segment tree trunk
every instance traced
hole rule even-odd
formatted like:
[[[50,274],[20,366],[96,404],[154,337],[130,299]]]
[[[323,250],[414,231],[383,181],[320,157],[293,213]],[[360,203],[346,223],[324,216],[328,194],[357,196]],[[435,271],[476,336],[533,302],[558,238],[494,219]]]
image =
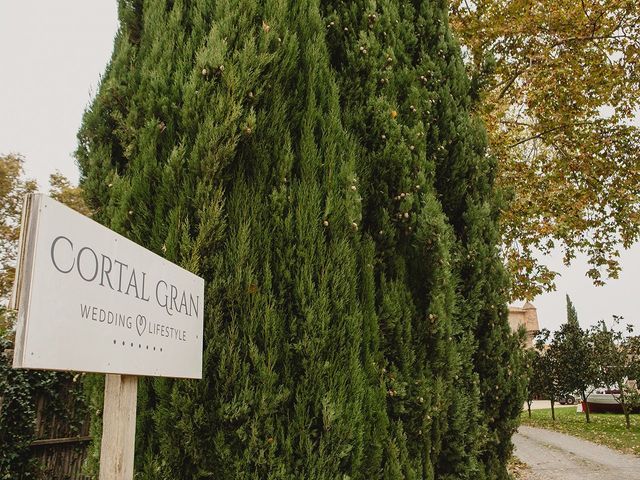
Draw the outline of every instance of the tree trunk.
[[[555,399],[553,398],[551,398],[551,405],[552,419],[555,423],[556,418],[555,417],[555,407],[554,409],[555,403]]]
[[[528,400],[527,403],[528,413],[528,417],[531,418],[531,407],[532,401]]]
[[[586,395],[586,392],[584,391],[581,392],[583,403],[584,403],[584,407],[586,418],[586,422],[589,423],[590,423],[590,413]]]
[[[623,404],[623,409],[625,417],[626,427],[627,430],[630,430],[631,426],[630,425],[630,415],[627,407],[626,404]]]
[[[620,399],[620,403],[622,407],[625,418],[626,428],[628,431],[631,427],[630,426],[630,416],[628,407],[625,401],[624,394],[624,387],[621,388]]]

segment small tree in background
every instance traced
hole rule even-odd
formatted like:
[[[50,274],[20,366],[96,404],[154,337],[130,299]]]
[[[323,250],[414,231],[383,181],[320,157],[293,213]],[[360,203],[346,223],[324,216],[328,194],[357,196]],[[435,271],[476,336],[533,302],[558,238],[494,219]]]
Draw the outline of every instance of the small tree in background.
[[[80,187],[72,185],[70,181],[63,174],[57,171],[50,175],[49,180],[50,187],[49,192],[49,196],[73,209],[78,212],[86,216],[91,216],[91,211],[86,204]]]
[[[544,328],[538,335],[536,342],[536,348],[538,355],[534,364],[533,369],[535,373],[537,385],[541,394],[548,397],[551,403],[552,418],[555,422],[555,402],[562,393],[561,381],[560,381],[562,365],[560,363],[558,357],[558,345],[554,342],[549,342],[550,331]]]
[[[38,187],[36,181],[24,177],[24,157],[19,154],[0,154],[0,309],[0,334],[11,329],[13,322],[12,317],[5,309],[14,281],[23,200],[26,194],[37,192]],[[90,211],[84,202],[81,189],[73,186],[69,180],[59,172],[50,175],[50,196],[85,215],[89,215]]]
[[[610,390],[619,390],[619,394],[613,396],[622,408],[625,417],[626,429],[630,429],[630,421],[629,414],[636,397],[635,393],[636,387],[627,383],[632,379],[637,380],[638,368],[638,363],[640,359],[640,343],[637,337],[632,337],[633,327],[629,324],[624,331],[617,328],[623,318],[615,315],[612,328],[608,328],[602,319],[592,330],[592,337],[594,348],[594,356],[598,361],[601,382]]]
[[[25,195],[36,190],[37,186],[34,180],[24,178],[24,173],[23,169],[24,159],[20,154],[9,154],[0,156],[0,292],[0,302],[4,303],[7,299],[12,287],[15,273],[15,261],[17,253],[17,243],[19,236],[19,228],[22,205],[22,201]],[[0,323],[0,329],[4,326]]]
[[[587,400],[598,380],[598,372],[594,362],[593,347],[589,339],[588,332],[580,328],[576,310],[568,294],[566,298],[567,312],[567,320],[554,335],[552,345],[558,362],[561,367],[561,374],[559,378],[561,394],[578,391],[585,406],[586,422],[590,423],[590,415]]]
[[[74,385],[69,393],[81,399],[82,385],[70,381],[71,375],[63,372],[37,371],[12,368],[14,337],[15,312],[7,309],[6,304],[14,282],[22,208],[24,195],[38,191],[36,181],[24,177],[24,158],[17,154],[0,155],[0,446],[0,478],[36,478],[39,471],[31,446],[36,434],[35,425],[38,399],[45,399],[48,403],[48,410],[64,421],[74,421],[61,402],[61,391]],[[90,213],[83,201],[80,188],[73,186],[61,173],[57,172],[50,177],[50,196],[85,214]],[[76,413],[79,420],[84,414],[80,408]]]

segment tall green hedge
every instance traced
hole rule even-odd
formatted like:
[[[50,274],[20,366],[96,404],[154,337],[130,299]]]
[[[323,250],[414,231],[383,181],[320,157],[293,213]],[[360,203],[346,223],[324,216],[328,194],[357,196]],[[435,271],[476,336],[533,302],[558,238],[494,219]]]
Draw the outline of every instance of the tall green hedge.
[[[380,278],[379,291],[387,291],[387,277],[395,277],[407,292],[407,302],[415,307],[411,317],[435,323],[412,348],[417,362],[407,372],[411,382],[425,381],[437,399],[433,407],[430,444],[410,438],[409,449],[428,449],[432,466],[425,462],[418,476],[428,478],[431,468],[438,478],[506,478],[504,464],[510,453],[510,437],[522,404],[523,384],[517,339],[511,335],[506,316],[506,281],[496,246],[499,241],[497,227],[500,200],[493,189],[495,162],[485,154],[486,137],[482,126],[470,114],[469,84],[457,45],[447,23],[447,3],[439,1],[350,1],[328,0],[322,1],[332,62],[340,86],[343,122],[359,141],[358,170],[366,185],[364,229],[375,239]],[[394,341],[388,343],[387,358],[393,359],[399,344]],[[390,417],[405,424],[406,416],[390,409]],[[384,299],[378,308],[385,310]]]
[[[377,478],[505,478],[511,430],[522,402],[514,342],[506,324],[505,280],[496,251],[498,203],[493,188],[494,162],[485,156],[483,128],[469,115],[468,82],[448,26],[444,2],[277,0],[120,1],[121,28],[99,91],[82,124],[78,154],[83,187],[98,220],[152,250],[206,278],[204,380],[146,379],[140,387],[136,467],[140,478],[318,479]]]

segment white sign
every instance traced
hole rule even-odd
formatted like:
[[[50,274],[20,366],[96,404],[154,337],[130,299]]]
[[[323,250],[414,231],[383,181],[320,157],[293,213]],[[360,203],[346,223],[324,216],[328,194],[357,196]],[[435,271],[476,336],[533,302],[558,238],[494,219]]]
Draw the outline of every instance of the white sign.
[[[44,195],[36,194],[27,196],[23,217],[19,261],[13,298],[14,307],[19,307],[13,367],[189,378],[202,378],[202,352],[204,280]]]

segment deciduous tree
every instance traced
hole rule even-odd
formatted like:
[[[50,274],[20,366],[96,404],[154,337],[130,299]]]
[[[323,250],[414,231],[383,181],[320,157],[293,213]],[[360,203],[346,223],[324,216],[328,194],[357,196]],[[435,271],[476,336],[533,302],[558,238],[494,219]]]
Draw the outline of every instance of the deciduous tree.
[[[538,335],[536,339],[536,348],[539,353],[534,364],[534,368],[537,383],[541,393],[549,399],[551,403],[551,410],[552,418],[555,422],[555,404],[562,393],[562,375],[563,367],[558,358],[558,350],[557,345],[553,341],[549,341],[551,332],[544,328]]]
[[[35,192],[37,188],[36,181],[24,177],[24,157],[18,154],[0,155],[0,302],[6,302],[13,286],[23,201],[26,194]],[[50,176],[50,195],[54,198],[84,214],[89,216],[89,211],[85,204],[80,187],[74,187],[68,179],[60,173],[56,172]],[[2,315],[5,319],[9,317]]]
[[[563,251],[565,263],[569,263],[579,252],[585,254],[591,263],[587,274],[598,285],[608,277],[616,278],[620,269],[619,250],[637,241],[640,231],[640,166],[637,155],[640,144],[640,131],[630,123],[640,104],[640,9],[637,0],[514,0],[452,0],[451,5],[452,23],[463,44],[477,99],[476,108],[488,127],[490,152],[498,158],[498,183],[512,194],[512,201],[502,217],[503,254],[513,279],[512,297],[529,298],[552,287],[555,274],[539,258],[558,247]]]
[[[636,380],[639,372],[640,352],[640,338],[632,336],[634,328],[629,324],[625,330],[619,329],[619,325],[623,318],[615,315],[612,326],[607,326],[603,320],[592,329],[591,335],[594,348],[594,355],[598,362],[600,382],[610,390],[620,392],[613,396],[621,406],[625,417],[626,429],[630,428],[630,400],[635,400],[635,392],[629,392],[628,380]]]
[[[576,310],[567,294],[566,298],[567,312],[567,322],[561,326],[559,330],[555,332],[553,340],[551,344],[562,370],[559,378],[562,394],[568,394],[578,391],[585,406],[586,422],[590,423],[590,414],[587,401],[589,396],[598,382],[598,371],[596,363],[597,356],[594,351],[593,344],[588,332],[580,327]]]
[[[87,206],[84,199],[81,188],[78,186],[74,186],[64,175],[59,172],[56,172],[50,175],[49,184],[49,195],[56,200],[64,204],[82,214],[86,216],[91,216],[91,211]]]
[[[23,198],[28,193],[35,191],[37,187],[35,181],[25,178],[23,168],[24,158],[16,154],[0,155],[0,301],[5,302],[12,288],[15,271],[15,265]]]

